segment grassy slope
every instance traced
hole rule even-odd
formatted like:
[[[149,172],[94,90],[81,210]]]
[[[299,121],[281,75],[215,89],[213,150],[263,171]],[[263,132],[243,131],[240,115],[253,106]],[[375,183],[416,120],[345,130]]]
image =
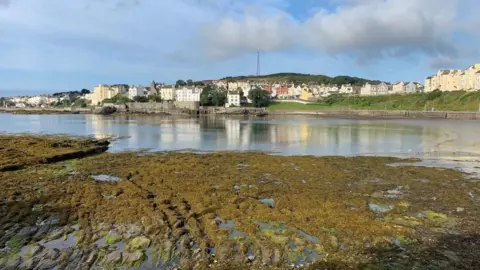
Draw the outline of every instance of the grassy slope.
[[[333,96],[324,100],[320,103],[313,105],[304,105],[296,103],[291,103],[273,104],[269,106],[268,110],[310,110],[333,109],[356,109],[379,110],[387,109],[390,110],[426,110],[431,110],[433,106],[436,111],[446,110],[451,111],[478,111],[480,102],[480,91],[472,92],[457,91],[455,92],[437,92],[416,94],[404,95],[374,96],[370,97],[349,97]]]
[[[292,102],[283,102],[281,103],[275,103],[268,106],[268,110],[323,110],[328,109],[331,107],[325,104],[320,104],[318,103],[305,105],[303,104]]]

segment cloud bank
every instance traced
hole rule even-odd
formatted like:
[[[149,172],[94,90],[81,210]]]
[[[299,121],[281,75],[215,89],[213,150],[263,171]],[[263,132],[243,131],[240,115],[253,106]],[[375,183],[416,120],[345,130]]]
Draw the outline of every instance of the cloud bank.
[[[365,63],[379,71],[383,65],[399,65],[398,61],[407,61],[428,68],[453,68],[476,61],[479,56],[480,33],[475,26],[479,21],[476,10],[480,10],[480,2],[476,0],[283,0],[88,0],[66,1],[0,0],[0,71],[0,80],[14,86],[23,83],[28,86],[38,81],[35,77],[56,78],[61,74],[76,76],[88,84],[95,82],[114,82],[119,80],[140,82],[148,79],[161,77],[168,82],[186,76],[193,78],[212,78],[255,71],[251,58],[257,50],[268,56],[275,56],[269,70],[320,73],[326,70],[349,74],[354,66],[362,67]],[[15,81],[9,73],[25,79]],[[280,63],[289,63],[286,67]]]

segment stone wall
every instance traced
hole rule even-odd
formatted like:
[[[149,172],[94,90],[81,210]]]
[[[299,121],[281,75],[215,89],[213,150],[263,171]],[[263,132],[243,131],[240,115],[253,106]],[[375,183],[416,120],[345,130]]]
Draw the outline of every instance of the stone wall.
[[[360,117],[383,118],[410,118],[433,119],[448,119],[471,120],[480,120],[480,112],[466,112],[444,111],[412,111],[390,110],[392,111],[384,110],[346,110],[342,111],[317,111],[317,114],[321,115],[330,116],[341,116]]]

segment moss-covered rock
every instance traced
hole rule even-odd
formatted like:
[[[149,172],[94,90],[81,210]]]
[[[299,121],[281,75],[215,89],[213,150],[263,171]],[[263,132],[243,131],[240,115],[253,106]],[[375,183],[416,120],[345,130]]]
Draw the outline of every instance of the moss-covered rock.
[[[138,236],[140,237],[136,237],[130,240],[127,245],[127,250],[132,251],[139,250],[143,250],[147,249],[150,245],[151,241],[150,239],[144,236]]]

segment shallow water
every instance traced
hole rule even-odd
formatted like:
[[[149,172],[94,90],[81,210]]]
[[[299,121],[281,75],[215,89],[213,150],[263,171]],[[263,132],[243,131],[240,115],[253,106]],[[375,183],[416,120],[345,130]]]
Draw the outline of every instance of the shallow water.
[[[235,150],[250,150],[269,151],[284,155],[393,155],[427,157],[447,157],[452,158],[480,156],[480,121],[436,120],[364,120],[342,119],[323,119],[317,116],[277,116],[264,119],[252,118],[215,116],[195,118],[185,118],[158,116],[112,116],[90,115],[22,115],[0,114],[0,132],[13,133],[59,133],[85,136],[89,135],[98,138],[114,137],[119,139],[112,143],[110,151],[115,152],[126,150],[146,149],[158,151],[194,149],[202,151]]]

